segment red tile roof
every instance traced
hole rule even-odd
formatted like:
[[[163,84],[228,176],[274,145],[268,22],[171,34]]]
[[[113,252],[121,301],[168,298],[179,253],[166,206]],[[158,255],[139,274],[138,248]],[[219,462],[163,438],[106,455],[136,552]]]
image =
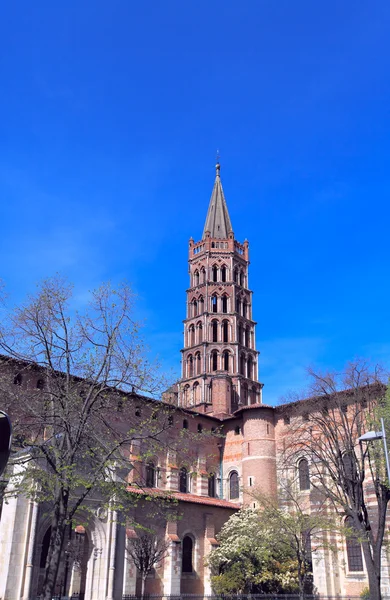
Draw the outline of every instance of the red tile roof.
[[[134,493],[142,495],[157,496],[167,499],[171,498],[180,502],[184,502],[227,508],[235,510],[240,509],[242,504],[230,502],[226,500],[197,495],[188,493],[184,493],[154,488],[140,488],[132,486],[128,486],[128,492]]]

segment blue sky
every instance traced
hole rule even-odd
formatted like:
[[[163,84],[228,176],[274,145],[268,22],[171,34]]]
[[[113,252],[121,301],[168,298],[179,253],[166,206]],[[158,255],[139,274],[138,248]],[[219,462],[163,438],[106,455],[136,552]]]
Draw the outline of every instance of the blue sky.
[[[1,119],[0,124],[0,274],[15,302],[33,290],[37,280],[59,271],[75,283],[78,303],[81,307],[89,290],[104,280],[130,279],[139,295],[139,315],[146,320],[146,339],[166,368],[178,372],[187,286],[187,238],[200,239],[213,182],[216,148],[220,148],[223,184],[236,237],[250,240],[251,261],[250,282],[253,292],[264,401],[274,403],[285,392],[304,387],[306,366],[338,369],[358,355],[389,364],[390,348],[389,298],[390,104],[389,2],[258,0],[211,2],[207,0],[134,2],[130,0],[64,2],[16,0],[3,6],[0,28]]]

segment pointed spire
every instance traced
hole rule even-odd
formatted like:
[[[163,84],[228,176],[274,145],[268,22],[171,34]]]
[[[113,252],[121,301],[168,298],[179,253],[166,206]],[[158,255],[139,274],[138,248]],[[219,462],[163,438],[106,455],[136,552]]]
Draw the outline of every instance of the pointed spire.
[[[220,164],[218,159],[216,166],[216,177],[210,201],[202,238],[205,239],[206,235],[206,231],[209,231],[212,238],[223,239],[228,238],[229,233],[233,231],[221,182],[220,175]]]

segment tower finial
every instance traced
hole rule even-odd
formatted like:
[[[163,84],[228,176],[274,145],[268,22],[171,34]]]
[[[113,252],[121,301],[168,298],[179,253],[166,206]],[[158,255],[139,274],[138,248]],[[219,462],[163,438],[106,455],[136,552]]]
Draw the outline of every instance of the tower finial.
[[[216,175],[219,176],[220,172],[220,156],[219,149],[217,149],[216,158]]]

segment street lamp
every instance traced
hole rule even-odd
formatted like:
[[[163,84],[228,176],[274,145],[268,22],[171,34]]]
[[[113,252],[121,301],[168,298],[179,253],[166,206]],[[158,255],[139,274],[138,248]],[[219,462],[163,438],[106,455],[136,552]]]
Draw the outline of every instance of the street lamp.
[[[381,418],[381,423],[382,431],[370,431],[364,434],[358,438],[358,441],[367,441],[365,442],[381,439],[383,440],[385,456],[386,460],[387,473],[389,482],[390,482],[390,467],[388,450],[387,446],[385,429],[384,422],[383,418]]]

